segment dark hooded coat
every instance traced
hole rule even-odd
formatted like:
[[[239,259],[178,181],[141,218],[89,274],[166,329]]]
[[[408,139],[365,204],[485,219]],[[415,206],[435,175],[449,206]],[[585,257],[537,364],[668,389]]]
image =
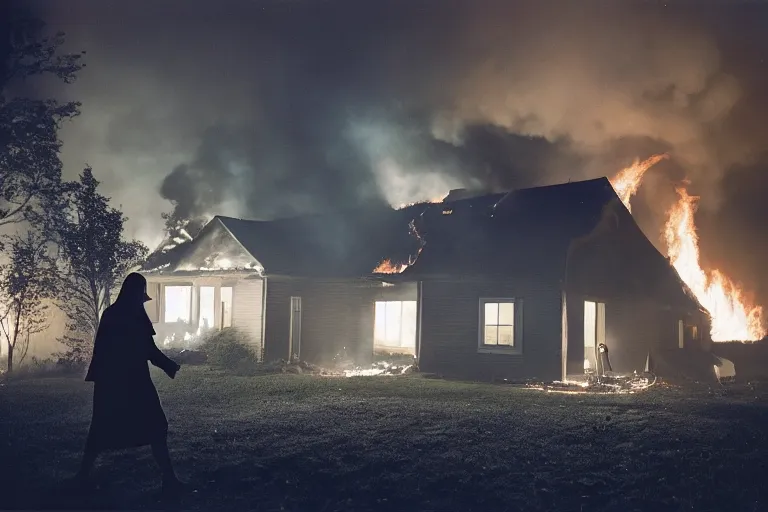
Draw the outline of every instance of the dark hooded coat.
[[[146,281],[142,275],[133,273],[124,282],[117,301],[105,310],[101,318],[94,344],[93,356],[85,380],[94,382],[93,412],[87,445],[96,450],[129,448],[151,444],[163,440],[167,434],[168,423],[149,371],[148,361],[160,368],[173,379],[180,366],[160,351],[154,341],[154,328],[144,308],[144,302],[151,300],[146,294]]]

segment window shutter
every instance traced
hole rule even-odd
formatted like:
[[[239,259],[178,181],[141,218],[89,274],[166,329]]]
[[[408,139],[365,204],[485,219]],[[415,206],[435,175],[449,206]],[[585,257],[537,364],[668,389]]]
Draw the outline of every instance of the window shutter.
[[[515,299],[515,308],[514,345],[518,350],[522,350],[523,336],[523,327],[524,329],[523,320],[523,299]]]

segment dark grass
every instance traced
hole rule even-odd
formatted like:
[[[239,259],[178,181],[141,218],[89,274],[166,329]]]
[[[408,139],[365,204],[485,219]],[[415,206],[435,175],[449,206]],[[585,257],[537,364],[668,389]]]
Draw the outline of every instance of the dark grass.
[[[749,511],[768,510],[764,481],[768,449],[768,391],[746,387],[717,392],[659,387],[641,395],[559,395],[499,386],[451,382],[415,377],[322,378],[300,375],[228,377],[205,367],[185,367],[175,381],[153,372],[171,424],[170,444],[180,474],[198,489],[173,506],[185,510],[273,510],[332,511],[336,510],[621,511]],[[6,509],[161,509],[154,496],[160,480],[148,448],[111,454],[102,458],[93,478],[104,487],[85,497],[68,492],[62,482],[76,471],[89,420],[91,386],[76,379],[52,378],[8,382],[0,387],[0,432],[7,437],[0,444],[1,479],[0,506]]]

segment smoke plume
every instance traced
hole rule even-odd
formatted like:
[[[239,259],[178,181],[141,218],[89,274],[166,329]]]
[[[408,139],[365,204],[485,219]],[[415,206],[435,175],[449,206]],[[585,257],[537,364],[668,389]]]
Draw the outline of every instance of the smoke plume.
[[[765,32],[766,7],[755,2],[637,2],[347,1],[235,1],[171,0],[155,4],[106,1],[33,2],[52,27],[68,32],[70,48],[88,51],[88,66],[78,83],[60,94],[83,101],[83,115],[63,131],[65,168],[72,177],[87,160],[126,211],[135,234],[152,243],[161,233],[160,213],[173,207],[178,218],[226,214],[252,218],[269,218],[374,202],[397,204],[438,197],[457,187],[482,187],[495,190],[610,175],[634,160],[665,151],[671,159],[652,169],[634,206],[648,235],[658,232],[664,212],[675,196],[669,181],[690,178],[691,192],[702,196],[702,239],[733,232],[714,212],[740,207],[735,191],[753,188],[765,180],[763,147],[768,91],[763,56],[768,54]],[[756,203],[738,217],[741,244],[751,239],[755,229],[744,222],[762,207]],[[737,275],[764,274],[745,261],[740,269],[719,266]],[[717,257],[719,246],[702,243],[702,251]]]

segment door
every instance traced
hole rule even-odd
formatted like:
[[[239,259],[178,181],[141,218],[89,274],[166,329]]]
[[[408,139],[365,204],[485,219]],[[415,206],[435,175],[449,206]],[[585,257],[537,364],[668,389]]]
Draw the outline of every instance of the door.
[[[302,308],[301,297],[291,297],[291,303],[289,345],[289,359],[291,360],[295,359],[300,360],[301,356],[301,338],[302,316]]]
[[[599,372],[598,364],[598,354],[597,349],[599,345],[605,343],[605,303],[592,301],[584,301],[584,372],[591,371]]]

